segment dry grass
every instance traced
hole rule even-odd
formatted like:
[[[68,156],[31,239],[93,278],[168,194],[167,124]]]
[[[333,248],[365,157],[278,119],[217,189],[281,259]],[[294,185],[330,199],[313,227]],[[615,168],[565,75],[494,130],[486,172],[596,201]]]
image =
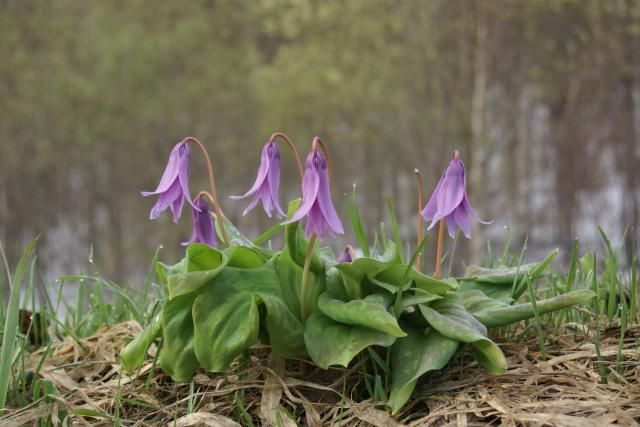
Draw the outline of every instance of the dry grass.
[[[98,330],[92,337],[78,341],[69,338],[52,346],[53,355],[44,363],[41,376],[55,384],[61,394],[48,401],[42,399],[22,408],[6,412],[0,420],[2,426],[33,425],[37,419],[50,416],[53,422],[60,422],[65,413],[78,425],[111,425],[118,421],[121,425],[238,426],[238,398],[252,416],[256,425],[295,425],[285,414],[282,408],[307,425],[384,426],[405,425],[428,426],[525,425],[578,426],[635,425],[640,419],[640,369],[637,345],[640,327],[627,329],[621,364],[617,365],[619,330],[603,331],[601,353],[609,376],[608,384],[600,384],[596,354],[589,333],[557,335],[547,347],[548,360],[542,360],[536,339],[516,344],[501,344],[509,362],[509,371],[504,376],[492,376],[481,368],[466,353],[455,359],[445,370],[431,375],[419,385],[413,399],[395,420],[370,402],[355,402],[363,393],[361,366],[357,364],[348,370],[319,370],[297,361],[269,360],[268,349],[259,346],[252,350],[247,370],[239,373],[236,365],[228,375],[198,373],[191,384],[175,384],[158,370],[151,372],[152,363],[148,360],[140,371],[130,375],[122,372],[116,356],[125,343],[142,330],[136,322],[129,322]],[[42,354],[34,353],[31,359],[32,371],[38,364]]]

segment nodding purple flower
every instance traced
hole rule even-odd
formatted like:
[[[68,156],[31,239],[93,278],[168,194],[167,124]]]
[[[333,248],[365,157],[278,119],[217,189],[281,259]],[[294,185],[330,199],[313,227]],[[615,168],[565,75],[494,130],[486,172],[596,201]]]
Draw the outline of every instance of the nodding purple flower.
[[[346,245],[342,252],[338,255],[337,260],[338,263],[349,263],[353,261],[356,257],[355,251],[351,245]]]
[[[278,195],[280,179],[280,152],[277,144],[272,139],[265,144],[262,150],[257,176],[253,185],[243,196],[231,196],[232,199],[237,200],[253,195],[255,196],[243,213],[244,216],[255,207],[260,200],[266,213],[270,217],[273,210],[275,210],[278,217],[284,217],[285,215],[278,201]]]
[[[159,197],[150,214],[150,219],[153,220],[157,218],[161,212],[170,207],[173,214],[173,220],[176,224],[180,217],[185,198],[193,208],[197,209],[192,200],[188,188],[190,149],[189,145],[186,141],[182,141],[175,145],[170,154],[168,162],[157,188],[154,192],[141,192],[142,196],[149,196],[158,195]]]
[[[217,242],[214,229],[214,224],[208,204],[202,198],[198,198],[195,202],[197,209],[192,209],[193,219],[193,228],[190,240],[182,243],[183,247],[192,243],[204,243],[216,248]]]
[[[453,238],[455,235],[456,224],[459,227],[467,238],[471,238],[471,229],[470,218],[478,222],[485,224],[489,224],[493,221],[485,221],[481,220],[470,204],[466,192],[465,166],[459,157],[459,152],[456,150],[452,159],[437,185],[431,197],[422,212],[422,216],[427,220],[432,220],[428,228],[429,229],[433,228],[440,220],[444,218],[446,222],[449,234]]]
[[[307,216],[307,222],[305,228],[305,234],[308,239],[314,232],[320,239],[327,233],[333,237],[337,234],[343,234],[344,230],[340,220],[331,201],[327,171],[327,162],[323,155],[317,149],[313,149],[306,158],[306,163],[302,186],[302,200],[298,209],[293,215],[290,220],[283,222],[286,224],[298,221]]]

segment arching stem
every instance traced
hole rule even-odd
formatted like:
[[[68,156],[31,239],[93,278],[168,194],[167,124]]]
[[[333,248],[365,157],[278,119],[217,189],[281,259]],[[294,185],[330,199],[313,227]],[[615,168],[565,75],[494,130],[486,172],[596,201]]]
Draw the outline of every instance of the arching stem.
[[[204,158],[207,171],[210,190],[210,194],[209,195],[213,205],[215,213],[219,221],[220,229],[225,246],[229,247],[229,240],[224,225],[224,216],[218,200],[214,176],[210,158],[207,151],[202,142],[195,138],[189,136],[184,139],[184,141],[192,143],[199,148]]]
[[[294,155],[300,179],[303,179],[304,173],[303,167],[300,156],[295,146],[291,140],[286,134],[280,132],[276,132],[271,135],[269,140],[272,141],[278,137],[285,141],[285,142],[290,148]]]
[[[436,262],[434,276],[436,279],[440,279],[441,277],[442,252],[444,237],[445,220],[441,219],[439,222],[439,227],[437,245],[436,258]]]
[[[308,284],[309,280],[310,266],[312,256],[317,237],[315,233],[313,233],[309,241],[304,264],[301,282],[300,296],[301,306],[301,319],[303,322],[307,319],[310,314],[311,309],[308,305],[308,297],[307,295],[309,286]]]
[[[332,163],[327,146],[321,138],[316,136],[312,142],[312,149],[316,151],[318,144],[326,159],[329,182],[331,181],[332,177]]]
[[[423,232],[423,219],[422,215],[423,199],[423,193],[422,178],[419,170],[416,168],[414,171],[417,180],[418,198],[418,222],[417,239],[416,248],[418,248],[422,242]],[[416,268],[420,273],[422,270],[422,253],[419,253],[416,260]]]

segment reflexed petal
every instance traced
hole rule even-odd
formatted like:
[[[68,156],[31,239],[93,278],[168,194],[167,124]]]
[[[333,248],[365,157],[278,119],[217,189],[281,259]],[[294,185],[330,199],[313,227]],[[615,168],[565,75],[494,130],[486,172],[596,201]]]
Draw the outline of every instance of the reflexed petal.
[[[171,209],[174,223],[178,223],[184,203],[185,197],[181,194],[171,205]]]
[[[340,234],[344,234],[344,229],[332,203],[329,188],[329,183],[325,167],[320,173],[318,196],[317,198],[318,204],[327,223],[331,230],[335,233]]]
[[[168,208],[173,202],[182,196],[182,191],[179,183],[177,179],[166,191],[160,194],[158,199],[156,203],[152,209],[150,215],[150,219],[157,219],[161,212]]]
[[[184,146],[184,154],[190,154],[188,143],[180,142],[174,146],[170,154],[169,159],[162,176],[159,184],[156,190],[152,192],[141,192],[142,196],[149,196],[156,195],[168,191],[178,176],[180,162],[180,148]]]
[[[437,198],[437,212],[432,221],[435,222],[453,212],[461,203],[465,194],[465,185],[464,166],[460,160],[454,158],[450,163],[445,173]]]
[[[275,151],[272,159],[271,160],[271,164],[267,176],[267,184],[269,189],[269,193],[268,195],[271,202],[272,207],[276,210],[277,216],[282,217],[286,216],[283,210],[280,205],[279,200],[280,170],[280,155],[278,150],[276,153]],[[269,217],[270,215],[270,211],[273,209],[269,209]]]
[[[482,220],[471,206],[466,195],[465,193],[465,195],[462,202],[462,206],[465,210],[468,216],[475,220],[476,221],[486,225],[491,224],[494,222],[493,220],[487,221]]]
[[[437,210],[437,201],[441,186],[444,178],[444,173],[440,179],[429,200],[424,208],[422,212],[422,216],[423,216],[425,220],[430,220],[434,218],[436,214]]]
[[[260,200],[261,198],[261,194],[259,193],[255,195],[253,199],[243,212],[243,216],[244,216],[254,208]]]
[[[319,177],[317,172],[314,168],[306,167],[302,185],[302,200],[299,209],[294,214],[290,220],[283,222],[283,224],[287,224],[301,220],[304,216],[308,214],[314,204],[315,203],[319,188]]]
[[[314,203],[312,207],[309,211],[307,215],[307,222],[305,228],[305,236],[309,239],[314,232],[321,240],[328,232],[332,237],[335,234],[330,230],[318,203]]]
[[[467,238],[471,239],[471,226],[468,214],[465,209],[462,203],[454,212],[451,216],[453,216],[455,220],[459,227]]]
[[[191,198],[188,185],[189,175],[189,168],[190,154],[187,150],[180,160],[180,164],[179,168],[178,177],[183,194],[185,198],[194,209],[199,210],[196,206]]]
[[[445,221],[447,226],[449,236],[452,238],[455,238],[455,220],[453,214],[452,214],[445,217]]]
[[[262,186],[265,181],[268,172],[270,168],[270,159],[268,153],[268,149],[270,144],[276,144],[272,142],[268,142],[268,143],[264,145],[261,154],[260,161],[255,182],[249,190],[244,194],[240,196],[230,196],[231,199],[238,200],[247,197],[259,191],[260,187]]]

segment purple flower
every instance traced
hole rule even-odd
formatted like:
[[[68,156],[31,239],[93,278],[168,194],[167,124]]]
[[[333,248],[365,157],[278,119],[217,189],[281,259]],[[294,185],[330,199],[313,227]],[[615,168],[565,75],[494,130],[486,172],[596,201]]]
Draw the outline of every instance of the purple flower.
[[[337,262],[340,263],[350,263],[356,258],[354,249],[349,245],[347,245],[338,256],[337,258]]]
[[[214,228],[214,224],[208,204],[203,199],[199,198],[195,201],[196,208],[192,209],[193,217],[193,226],[192,235],[189,241],[182,243],[183,247],[192,243],[204,243],[213,247],[217,247],[217,243]]]
[[[181,140],[172,150],[166,167],[156,191],[152,192],[141,192],[142,196],[148,196],[159,195],[158,200],[152,209],[150,215],[150,219],[155,219],[159,216],[161,212],[170,207],[173,214],[173,220],[176,224],[180,217],[185,198],[189,202],[194,209],[198,209],[194,204],[190,196],[188,185],[189,172],[190,148],[187,142]]]
[[[327,171],[327,163],[324,157],[318,150],[314,148],[307,157],[304,175],[302,185],[302,200],[298,209],[289,220],[282,224],[286,224],[301,220],[303,217],[307,216],[307,222],[305,228],[305,235],[308,237],[315,233],[319,239],[328,233],[333,237],[337,234],[343,234],[344,230],[331,201]]]
[[[243,213],[244,216],[255,207],[260,200],[266,213],[271,218],[271,213],[274,209],[279,217],[284,217],[285,215],[278,201],[278,196],[280,177],[280,152],[277,144],[272,139],[264,145],[261,155],[260,162],[256,179],[252,187],[243,196],[230,196],[235,200],[241,199],[255,194],[255,196]]]
[[[480,219],[469,203],[466,191],[465,167],[459,156],[459,152],[456,150],[452,159],[437,185],[431,197],[422,212],[423,217],[427,220],[432,220],[428,228],[429,229],[433,228],[440,220],[444,218],[446,222],[449,234],[453,238],[455,234],[456,223],[467,238],[471,238],[471,230],[470,217],[478,222],[489,225],[492,221],[487,222]]]

